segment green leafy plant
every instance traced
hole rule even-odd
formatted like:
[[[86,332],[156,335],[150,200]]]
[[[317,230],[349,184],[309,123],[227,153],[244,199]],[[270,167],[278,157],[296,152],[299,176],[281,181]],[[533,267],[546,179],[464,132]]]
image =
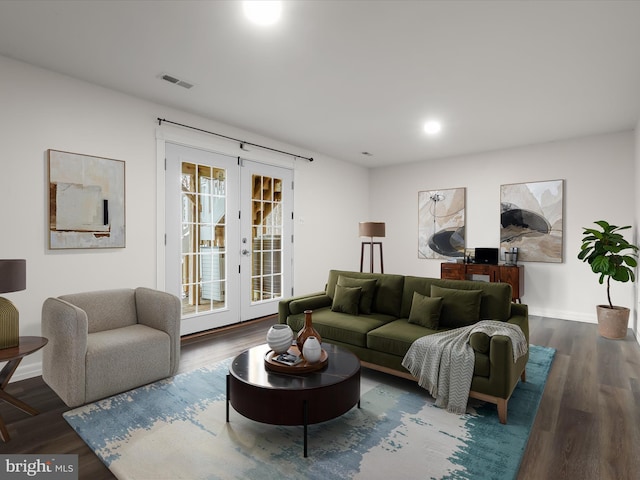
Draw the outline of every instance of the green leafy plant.
[[[637,266],[637,256],[638,246],[628,242],[619,231],[631,228],[631,226],[618,227],[602,220],[594,222],[602,229],[584,228],[581,250],[578,255],[579,259],[589,264],[593,272],[600,275],[598,283],[603,284],[605,277],[607,282],[607,297],[609,304],[609,308],[614,308],[610,296],[610,280],[622,282],[635,281],[635,274],[633,269]]]

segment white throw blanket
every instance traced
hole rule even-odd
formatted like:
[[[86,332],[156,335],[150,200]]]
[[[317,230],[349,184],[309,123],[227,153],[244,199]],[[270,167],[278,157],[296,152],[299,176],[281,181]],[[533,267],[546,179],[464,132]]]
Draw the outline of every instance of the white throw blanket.
[[[472,333],[482,332],[489,336],[504,335],[511,339],[513,350],[514,362],[528,352],[528,345],[525,337],[519,326],[504,322],[489,320],[483,320],[473,325],[426,336],[418,339],[412,344],[404,358],[402,364],[414,376],[418,378],[419,385],[427,390],[436,400],[436,406],[446,408],[448,412],[459,414],[465,414],[474,369],[475,359],[474,351],[468,343]]]

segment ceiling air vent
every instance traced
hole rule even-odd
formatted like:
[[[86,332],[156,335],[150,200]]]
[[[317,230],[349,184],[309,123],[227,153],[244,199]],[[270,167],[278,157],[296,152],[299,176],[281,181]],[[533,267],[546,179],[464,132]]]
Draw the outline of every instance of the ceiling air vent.
[[[166,74],[161,74],[160,77],[161,79],[173,84],[180,86],[187,89],[191,89],[194,85],[188,82],[179,79],[173,76]]]

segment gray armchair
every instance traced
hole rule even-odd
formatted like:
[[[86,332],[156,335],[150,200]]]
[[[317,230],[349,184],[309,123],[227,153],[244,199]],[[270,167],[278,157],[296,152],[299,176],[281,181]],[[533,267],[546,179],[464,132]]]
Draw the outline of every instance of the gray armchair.
[[[174,375],[178,371],[180,352],[180,322],[181,308],[179,299],[171,294],[146,288],[95,291],[45,299],[42,310],[42,335],[50,340],[43,350],[43,379],[69,407],[74,407],[119,393]]]

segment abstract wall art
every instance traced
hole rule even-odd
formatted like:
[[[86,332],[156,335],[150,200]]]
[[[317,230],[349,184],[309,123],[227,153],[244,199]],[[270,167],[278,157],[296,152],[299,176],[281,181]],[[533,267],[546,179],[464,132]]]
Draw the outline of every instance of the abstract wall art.
[[[466,192],[465,188],[454,188],[454,189],[423,191],[418,192],[418,258],[424,259],[431,258],[439,258],[464,257],[465,247],[465,198]]]
[[[563,180],[552,180],[517,184],[501,185],[501,216],[500,245],[502,249],[508,251],[515,246],[518,250],[518,261],[561,263],[563,259]]]
[[[116,160],[49,149],[48,154],[49,180],[49,249],[101,248],[125,248],[125,162]]]

